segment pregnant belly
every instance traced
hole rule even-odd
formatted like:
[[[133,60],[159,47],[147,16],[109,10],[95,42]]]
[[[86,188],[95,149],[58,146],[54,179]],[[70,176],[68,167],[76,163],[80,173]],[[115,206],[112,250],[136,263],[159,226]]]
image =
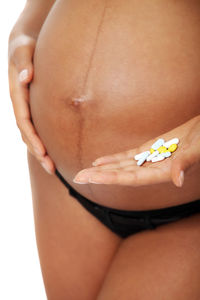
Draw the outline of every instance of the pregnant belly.
[[[200,76],[200,1],[170,1],[166,2],[154,1],[141,1],[129,0],[125,2],[120,0],[100,1],[90,0],[84,1],[58,0],[50,12],[41,30],[36,46],[34,58],[34,79],[30,87],[30,106],[33,123],[49,154],[58,169],[69,183],[78,191],[93,201],[108,206],[124,209],[152,209],[175,205],[200,198],[199,178],[200,174],[199,168],[194,169],[186,178],[183,188],[177,188],[171,183],[167,183],[149,186],[137,187],[110,185],[80,185],[73,183],[72,179],[78,171],[91,166],[92,161],[101,156],[134,148],[155,137],[178,126],[200,113],[200,106],[199,102],[200,92],[199,80]]]

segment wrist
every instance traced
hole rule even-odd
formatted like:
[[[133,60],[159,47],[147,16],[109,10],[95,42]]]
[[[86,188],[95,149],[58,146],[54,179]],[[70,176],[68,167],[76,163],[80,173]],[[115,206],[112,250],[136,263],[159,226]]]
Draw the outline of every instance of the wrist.
[[[56,0],[35,0],[29,1],[27,0],[26,4],[23,10],[19,16],[10,33],[9,38],[9,42],[17,37],[21,35],[25,35],[37,40],[39,34],[42,26],[49,12],[55,1]]]

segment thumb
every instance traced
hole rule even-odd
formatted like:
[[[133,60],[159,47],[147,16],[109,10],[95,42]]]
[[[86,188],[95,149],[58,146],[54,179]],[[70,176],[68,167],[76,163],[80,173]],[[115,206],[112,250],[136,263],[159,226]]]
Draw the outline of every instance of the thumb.
[[[200,148],[196,145],[194,144],[181,152],[177,155],[172,162],[171,169],[171,176],[172,180],[176,186],[180,187],[183,185],[184,177],[184,173],[191,167],[195,164],[199,162],[200,162]]]
[[[32,61],[33,57],[33,48],[28,45],[26,46],[21,46],[17,48],[13,57],[13,61],[17,69],[19,76],[19,81],[22,83],[28,83],[32,80],[33,76],[33,65]]]

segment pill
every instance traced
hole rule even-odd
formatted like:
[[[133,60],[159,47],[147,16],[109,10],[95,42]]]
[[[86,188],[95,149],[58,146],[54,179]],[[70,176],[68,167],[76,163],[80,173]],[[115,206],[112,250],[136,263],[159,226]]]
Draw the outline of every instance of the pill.
[[[152,147],[150,150],[151,155],[154,151],[155,151]]]
[[[155,151],[147,157],[146,161],[147,159],[147,161],[151,161],[151,159],[155,157],[159,154],[158,150]]]
[[[167,148],[168,148],[173,144],[178,144],[179,143],[179,139],[178,138],[174,138],[170,140],[166,142],[165,142],[163,146]]]
[[[134,156],[135,160],[139,160],[145,158],[146,161],[146,158],[150,155],[150,151],[144,151],[146,152],[142,152]]]
[[[166,147],[162,146],[160,147],[156,150],[160,153],[162,153],[166,151],[168,149]]]
[[[150,147],[155,150],[156,150],[160,147],[163,146],[164,142],[165,143],[164,139],[159,139]]]
[[[162,155],[160,154],[155,157],[151,159],[153,160],[150,161],[154,162],[157,162],[165,159],[166,158]]]
[[[146,161],[146,157],[144,157],[142,158],[137,161],[137,165],[140,166]]]
[[[172,144],[168,149],[168,151],[173,152],[177,149],[178,145],[177,147],[177,144]]]
[[[161,155],[165,158],[170,157],[171,156],[171,152],[167,151],[165,152],[163,152],[159,155]]]

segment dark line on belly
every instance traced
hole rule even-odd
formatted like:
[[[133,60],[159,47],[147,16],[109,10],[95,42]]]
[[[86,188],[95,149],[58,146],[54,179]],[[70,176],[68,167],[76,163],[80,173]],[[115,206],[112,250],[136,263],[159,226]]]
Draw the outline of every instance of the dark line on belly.
[[[91,54],[89,61],[88,66],[83,82],[82,91],[81,96],[82,96],[88,80],[89,72],[91,68],[94,56],[94,55],[96,51],[98,39],[102,26],[104,19],[107,6],[107,0],[105,0],[105,3],[100,21],[98,26],[96,35],[93,48]],[[79,123],[78,142],[78,155],[80,168],[82,169],[84,168],[83,163],[82,157],[83,149],[82,145],[83,135],[84,118],[83,113],[80,104],[80,107],[76,107],[79,111],[80,116]],[[88,189],[89,189],[93,199],[95,199],[92,189],[90,185],[88,185]]]
[[[100,33],[104,19],[107,6],[107,0],[105,2],[105,3],[102,15],[97,29],[97,33],[95,39],[94,44],[91,55],[89,61],[88,67],[86,73],[83,83],[82,93],[84,91],[87,81],[89,74],[89,72],[91,68],[95,52],[96,52],[97,44]]]

